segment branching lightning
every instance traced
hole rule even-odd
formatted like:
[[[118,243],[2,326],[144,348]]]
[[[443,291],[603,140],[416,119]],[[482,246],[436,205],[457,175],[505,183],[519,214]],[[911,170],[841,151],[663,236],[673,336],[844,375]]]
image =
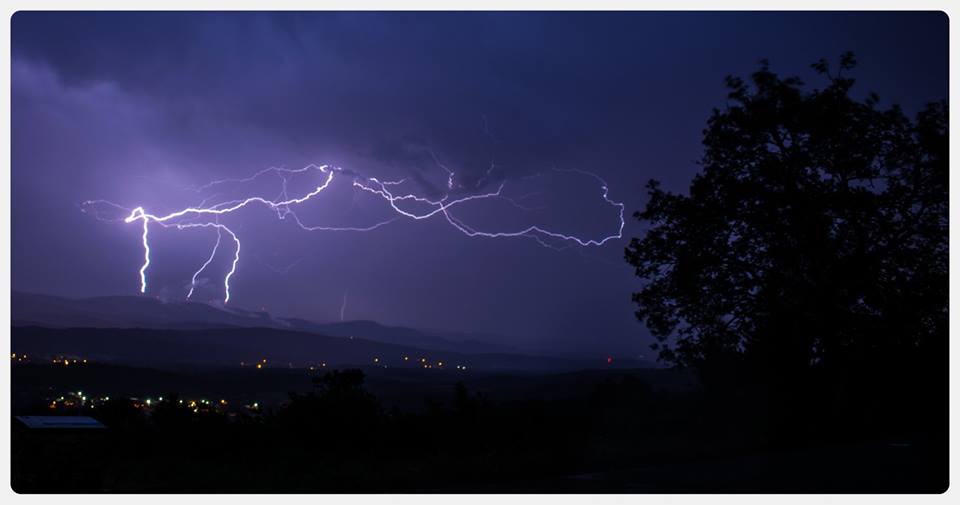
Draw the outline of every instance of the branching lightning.
[[[217,227],[217,239],[209,257],[197,271],[193,275],[191,279],[191,286],[186,299],[190,299],[195,289],[198,276],[213,260],[219,247],[222,235],[222,230]]]
[[[514,230],[482,230],[453,215],[453,209],[469,202],[490,199],[505,200],[519,209],[530,209],[519,202],[536,194],[532,193],[513,199],[503,194],[506,182],[499,183],[497,190],[454,197],[451,193],[460,188],[456,183],[456,172],[445,165],[431,152],[434,161],[447,174],[446,185],[449,192],[439,199],[433,199],[402,189],[410,185],[407,180],[383,181],[373,177],[364,177],[337,167],[312,164],[299,169],[267,168],[245,178],[223,179],[187,189],[202,193],[224,184],[244,184],[271,173],[280,177],[281,189],[278,197],[273,200],[257,196],[208,204],[216,195],[207,196],[200,204],[162,215],[152,214],[139,205],[131,210],[105,200],[93,200],[82,203],[81,210],[102,221],[120,221],[104,217],[103,205],[127,212],[124,223],[140,222],[142,228],[143,262],[139,272],[141,293],[146,293],[151,256],[149,233],[151,224],[181,230],[196,228],[214,228],[217,232],[217,239],[209,256],[193,274],[187,298],[193,297],[200,274],[214,261],[225,233],[234,241],[233,257],[229,270],[223,279],[224,303],[230,302],[230,281],[236,272],[240,258],[241,243],[236,233],[220,221],[220,217],[237,211],[253,204],[259,204],[275,212],[278,219],[288,218],[304,231],[336,231],[369,232],[404,218],[420,221],[440,215],[456,230],[469,237],[496,238],[524,237],[534,239],[541,245],[558,250],[573,246],[587,247],[601,246],[610,241],[622,238],[624,225],[624,203],[611,200],[607,182],[594,173],[575,169],[555,171],[586,176],[599,182],[601,197],[606,204],[617,209],[619,222],[616,232],[599,238],[583,238],[533,225]],[[296,208],[318,196],[329,187],[335,176],[352,177],[352,186],[361,192],[379,197],[386,203],[394,215],[384,220],[365,226],[322,226],[305,224],[295,212]],[[319,175],[318,184],[301,197],[290,197],[286,190],[289,177],[307,175],[315,172]],[[493,162],[480,181],[470,185],[478,189],[490,176],[495,166]],[[340,314],[346,307],[346,292]]]

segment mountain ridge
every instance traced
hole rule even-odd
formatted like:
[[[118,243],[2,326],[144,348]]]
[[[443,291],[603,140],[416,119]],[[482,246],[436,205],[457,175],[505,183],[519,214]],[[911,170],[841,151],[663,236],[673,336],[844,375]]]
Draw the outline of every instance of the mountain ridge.
[[[335,337],[358,337],[385,344],[406,345],[425,349],[463,353],[532,353],[525,350],[506,345],[486,342],[469,333],[434,330],[425,331],[407,327],[385,325],[376,321],[362,320],[321,323],[301,318],[276,317],[265,311],[215,307],[207,303],[187,301],[166,301],[140,296],[103,296],[87,298],[72,298],[50,295],[13,291],[11,295],[11,318],[14,326],[38,326],[58,328],[127,328],[196,330],[204,329],[261,327],[306,332]],[[457,335],[458,339],[447,338],[446,335]]]

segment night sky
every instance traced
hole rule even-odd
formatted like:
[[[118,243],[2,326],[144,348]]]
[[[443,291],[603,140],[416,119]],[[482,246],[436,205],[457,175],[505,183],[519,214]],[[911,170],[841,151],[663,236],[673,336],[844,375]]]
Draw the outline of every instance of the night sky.
[[[447,176],[428,153],[456,172],[455,196],[487,192],[502,184],[526,209],[496,199],[465,207],[456,216],[483,230],[517,230],[533,224],[596,240],[618,231],[617,210],[604,203],[597,181],[581,174],[550,170],[586,170],[608,181],[611,199],[625,203],[628,217],[623,239],[592,247],[552,251],[527,238],[470,238],[439,217],[421,221],[402,219],[371,232],[308,232],[256,205],[227,218],[244,243],[229,305],[322,321],[337,320],[345,296],[345,319],[368,319],[390,324],[495,334],[498,341],[560,352],[648,354],[649,335],[634,318],[630,295],[640,282],[621,258],[628,239],[644,231],[629,215],[645,204],[644,182],[657,177],[671,190],[684,190],[698,167],[701,133],[712,108],[725,105],[724,76],[750,74],[765,57],[779,73],[800,75],[812,88],[825,85],[808,64],[852,50],[858,58],[856,94],[879,93],[882,105],[899,103],[911,114],[926,102],[948,97],[948,17],[938,13],[308,13],[19,13],[12,20],[12,283],[15,290],[76,297],[138,293],[142,250],[139,225],[100,221],[80,210],[83,201],[98,198],[163,214],[198,202],[207,195],[188,189],[221,178],[242,178],[271,166],[294,169],[313,163],[334,165],[375,178],[411,178],[418,193],[435,199],[445,194]],[[153,230],[149,296],[183,300],[193,271],[210,254],[215,232]],[[383,200],[356,190],[344,176],[299,215],[311,224],[361,227],[395,215]],[[218,284],[230,265],[226,249],[207,270],[196,298],[211,301],[223,297]],[[274,198],[281,189],[276,176],[213,198],[235,197],[238,190]],[[293,193],[308,191],[311,181],[299,179],[288,189]]]

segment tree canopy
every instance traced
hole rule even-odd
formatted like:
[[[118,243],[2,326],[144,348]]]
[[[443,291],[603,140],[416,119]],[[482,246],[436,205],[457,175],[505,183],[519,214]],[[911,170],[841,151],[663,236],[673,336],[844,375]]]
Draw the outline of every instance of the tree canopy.
[[[860,100],[853,95],[855,57],[844,53],[835,72],[822,60],[812,65],[826,87],[809,90],[799,78],[778,76],[764,60],[748,80],[728,76],[728,104],[713,111],[704,130],[702,172],[694,177],[686,195],[667,192],[653,179],[648,184],[649,199],[644,210],[633,215],[650,226],[644,237],[632,239],[624,255],[644,283],[633,296],[637,316],[658,340],[654,346],[663,362],[704,370],[733,367],[753,373],[791,375],[818,369],[834,370],[895,361],[934,359],[946,350],[948,294],[948,162],[947,103],[930,103],[911,120],[897,105],[884,108],[873,93]]]

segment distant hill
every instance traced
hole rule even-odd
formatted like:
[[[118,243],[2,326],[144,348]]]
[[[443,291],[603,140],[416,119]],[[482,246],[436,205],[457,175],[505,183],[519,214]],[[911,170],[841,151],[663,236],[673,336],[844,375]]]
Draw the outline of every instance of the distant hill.
[[[56,327],[139,328],[193,328],[243,326],[271,326],[275,325],[268,313],[237,310],[223,310],[204,303],[190,302],[166,302],[146,297],[116,296],[75,299],[13,291],[11,298],[11,317],[14,325],[38,325]]]
[[[327,335],[345,337],[358,337],[379,342],[401,345],[409,345],[428,349],[472,353],[487,353],[522,352],[512,347],[481,341],[470,334],[421,330],[403,327],[385,326],[373,321],[349,321],[330,323],[315,323],[299,319],[280,319],[284,323],[289,323],[289,328],[316,332]],[[444,338],[448,335],[459,337],[458,339]]]
[[[423,356],[493,369],[550,370],[585,368],[607,368],[606,363],[597,359],[584,360],[519,349],[486,341],[492,336],[388,326],[372,321],[353,321],[318,323],[302,319],[273,317],[268,312],[219,307],[204,303],[179,301],[171,302],[140,296],[117,296],[76,299],[13,291],[11,298],[14,350],[39,355],[73,354],[114,362],[137,364],[175,364],[234,365],[268,356],[301,367],[304,363],[321,362],[355,365],[370,364],[375,355],[398,360],[402,355]],[[616,359],[616,367],[645,366],[636,360]]]
[[[11,331],[11,351],[33,357],[37,363],[59,355],[85,358],[96,362],[158,367],[181,366],[216,366],[239,367],[242,362],[251,368],[258,360],[267,359],[267,367],[306,367],[326,363],[328,367],[362,366],[419,368],[422,359],[433,367],[455,370],[458,364],[472,370],[525,370],[538,371],[598,368],[598,364],[585,361],[515,354],[471,354],[421,349],[416,347],[381,343],[359,338],[330,337],[313,333],[266,328],[230,328],[186,330],[127,328],[48,328],[33,326],[16,326]]]
[[[331,323],[318,323],[302,319],[273,317],[268,312],[216,307],[205,303],[181,301],[165,302],[154,298],[133,296],[118,296],[75,299],[14,291],[11,296],[13,326],[38,326],[58,328],[79,327],[115,328],[174,329],[192,330],[197,329],[258,327],[308,332],[337,337],[356,337],[383,343],[416,347],[425,349],[466,353],[513,353],[522,352],[515,348],[481,340],[485,336],[466,333],[417,330],[410,328],[386,326],[373,321],[351,321]]]

